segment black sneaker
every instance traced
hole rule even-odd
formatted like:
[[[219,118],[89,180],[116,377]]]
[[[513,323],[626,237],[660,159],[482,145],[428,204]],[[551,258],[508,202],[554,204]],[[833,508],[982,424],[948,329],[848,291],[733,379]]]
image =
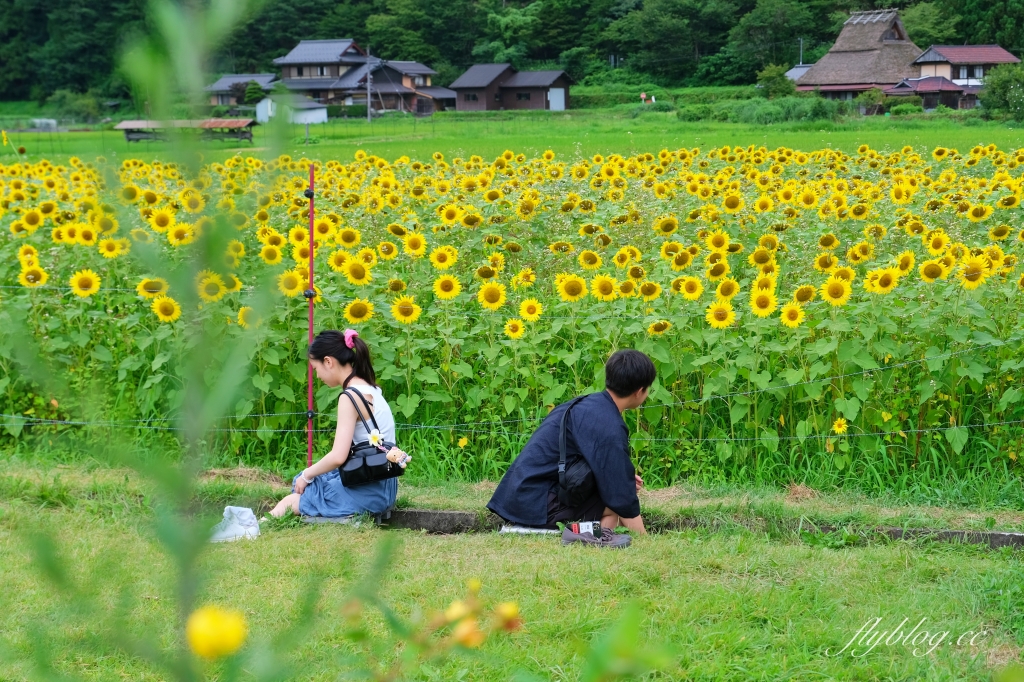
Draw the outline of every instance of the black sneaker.
[[[601,535],[598,539],[592,532],[575,533],[567,527],[562,534],[562,544],[567,545],[575,543],[580,543],[602,547],[615,548],[623,548],[628,547],[631,543],[631,536],[625,533],[619,534],[614,533],[611,529],[605,528],[601,528]]]

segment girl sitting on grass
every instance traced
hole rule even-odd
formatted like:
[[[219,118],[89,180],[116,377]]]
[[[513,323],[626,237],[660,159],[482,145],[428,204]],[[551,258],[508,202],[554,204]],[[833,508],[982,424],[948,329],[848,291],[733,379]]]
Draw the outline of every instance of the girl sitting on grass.
[[[332,449],[318,461],[293,478],[293,493],[283,498],[269,514],[276,517],[283,516],[289,508],[293,513],[309,516],[345,517],[366,512],[381,513],[394,505],[397,497],[397,478],[392,478],[348,488],[342,484],[338,469],[347,459],[353,442],[367,441],[369,436],[352,402],[343,394],[339,397],[337,428]],[[339,331],[329,330],[320,333],[309,347],[308,357],[319,379],[331,387],[351,388],[362,394],[370,405],[384,442],[395,443],[395,422],[390,408],[377,385],[368,347],[354,330]],[[363,419],[372,422],[361,401],[356,397]]]

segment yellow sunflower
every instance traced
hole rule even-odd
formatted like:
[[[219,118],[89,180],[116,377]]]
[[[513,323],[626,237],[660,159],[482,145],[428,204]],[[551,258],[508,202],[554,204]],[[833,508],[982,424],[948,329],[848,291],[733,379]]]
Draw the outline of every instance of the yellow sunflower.
[[[756,289],[751,293],[750,304],[751,310],[757,317],[764,318],[770,316],[777,308],[777,300],[773,291],[760,289]]]
[[[800,304],[808,303],[814,300],[817,290],[813,285],[800,285],[795,291],[793,295],[793,301]]]
[[[181,307],[174,299],[168,296],[159,296],[151,303],[151,308],[161,322],[173,322],[179,318],[181,314]]]
[[[504,328],[505,335],[512,339],[519,339],[525,334],[525,327],[522,320],[513,318],[506,321]]]
[[[617,298],[617,284],[615,280],[607,275],[599,274],[592,279],[590,285],[590,291],[593,296],[600,301],[611,301]]]
[[[210,274],[201,279],[198,286],[198,291],[199,295],[204,301],[213,302],[220,300],[227,292],[227,287],[223,279],[218,274]]]
[[[346,305],[344,312],[344,316],[349,323],[356,324],[371,319],[374,313],[374,306],[369,300],[357,298]]]
[[[585,281],[577,275],[572,274],[566,276],[557,285],[558,292],[562,300],[568,302],[576,302],[583,298],[587,293],[587,289]]]
[[[300,294],[305,283],[304,276],[291,270],[289,270],[280,274],[277,279],[278,290],[282,293],[289,297],[294,297]]]
[[[638,290],[644,301],[652,301],[660,296],[662,289],[658,283],[647,280],[639,284]]]
[[[534,322],[538,321],[543,313],[543,306],[538,300],[530,298],[532,299],[527,299],[522,302],[519,309],[521,317],[530,322]]]
[[[451,275],[441,275],[435,281],[433,285],[433,291],[436,297],[441,300],[450,300],[458,296],[461,291],[461,285],[457,278]]]
[[[700,279],[696,277],[684,277],[680,287],[681,293],[688,301],[695,301],[699,299],[703,292],[704,288]]]
[[[87,269],[76,272],[70,279],[69,283],[73,294],[85,298],[90,296],[99,291],[101,281],[99,276],[92,270]]]
[[[724,329],[732,325],[735,321],[736,315],[729,301],[719,301],[715,300],[706,310],[706,314],[705,318],[709,325],[716,329]]]
[[[499,309],[506,301],[506,289],[503,284],[496,282],[485,282],[478,292],[477,299],[481,306],[488,310],[495,311]]]
[[[731,300],[739,292],[740,288],[739,284],[735,279],[728,277],[720,281],[716,289],[716,297],[721,300]]]
[[[664,320],[659,320],[650,324],[647,330],[649,335],[661,335],[668,331],[672,326],[671,322]]]
[[[262,318],[258,316],[253,308],[248,306],[244,306],[239,309],[237,321],[242,328],[246,329],[260,327],[263,321]]]
[[[361,262],[355,259],[349,259],[344,266],[344,273],[346,278],[351,284],[359,286],[364,285],[370,282],[372,278],[371,270]]]
[[[106,238],[101,240],[98,245],[99,250],[102,256],[109,259],[119,257],[124,251],[121,240]]]
[[[848,301],[852,292],[852,288],[849,281],[838,277],[832,276],[823,284],[820,290],[822,299],[826,301],[832,306],[837,307],[845,305]]]
[[[921,279],[928,283],[934,283],[937,279],[942,278],[946,271],[942,264],[939,260],[934,259],[923,262],[919,268],[919,272]]]
[[[581,267],[586,270],[594,270],[600,268],[603,262],[601,256],[592,250],[583,250],[578,257],[578,261]]]
[[[805,313],[801,305],[795,302],[789,302],[782,306],[780,317],[781,323],[787,327],[792,328],[796,328],[802,323],[805,318]]]
[[[48,274],[41,267],[33,265],[22,269],[19,275],[19,282],[22,286],[30,288],[40,287],[45,285],[48,279]]]
[[[971,255],[966,258],[961,265],[958,275],[962,285],[965,289],[972,290],[978,288],[985,280],[989,276],[990,262],[987,256],[979,256]]]
[[[426,240],[422,235],[414,233],[409,233],[403,240],[405,253],[415,258],[423,256],[426,250]]]
[[[411,324],[417,320],[421,313],[421,308],[415,303],[415,299],[411,296],[406,295],[400,297],[395,300],[391,307],[391,313],[395,320],[403,324]]]
[[[434,249],[430,254],[429,259],[433,267],[438,270],[445,270],[451,267],[457,262],[458,254],[457,250],[453,247],[448,245],[444,245]]]
[[[169,287],[168,282],[162,278],[144,278],[138,284],[136,290],[138,295],[147,298],[155,298],[164,294],[168,291]]]

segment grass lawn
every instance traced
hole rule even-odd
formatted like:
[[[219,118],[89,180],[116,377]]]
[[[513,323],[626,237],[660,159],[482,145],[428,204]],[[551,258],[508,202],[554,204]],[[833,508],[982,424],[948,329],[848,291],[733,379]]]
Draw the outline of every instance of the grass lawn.
[[[722,520],[714,531],[706,528],[635,538],[632,548],[615,553],[561,545],[552,537],[511,537],[488,533],[447,536],[332,525],[270,528],[256,541],[210,546],[201,559],[206,578],[199,588],[200,600],[240,608],[247,616],[252,642],[269,639],[294,617],[306,580],[322,574],[317,590],[322,617],[291,652],[299,680],[335,680],[341,670],[338,657],[355,646],[345,641],[338,608],[350,588],[365,574],[383,537],[397,537],[401,547],[380,581],[387,601],[402,616],[443,608],[463,595],[468,579],[481,578],[485,602],[517,601],[524,619],[524,630],[488,641],[479,651],[430,664],[417,679],[508,680],[521,670],[543,680],[577,680],[589,645],[614,622],[627,603],[636,602],[642,612],[640,641],[667,648],[672,662],[650,679],[751,680],[885,679],[988,680],[993,670],[1018,657],[1024,638],[1020,605],[1024,567],[1019,553],[937,543],[868,541],[849,545],[809,541],[768,522],[764,533],[743,520],[801,516],[826,521],[898,521],[961,527],[996,515],[998,527],[1020,527],[1024,514],[894,506],[863,498],[763,490],[675,488],[644,494],[644,512],[685,513]],[[115,625],[111,615],[78,623],[62,620],[70,608],[38,574],[24,540],[27,531],[41,526],[56,535],[60,561],[75,581],[87,581],[106,610],[126,604],[126,631],[151,634],[166,646],[176,642],[173,563],[153,538],[150,489],[135,475],[102,467],[36,465],[6,463],[0,469],[0,561],[5,566],[0,639],[0,655],[9,659],[0,672],[0,681],[30,679],[30,641],[44,644],[60,672],[82,679],[164,679],[155,668],[116,651],[85,646],[90,634]],[[210,476],[196,487],[197,509],[215,510],[229,502],[258,506],[283,492],[273,478]],[[877,630],[891,630],[907,617],[906,631],[923,619],[932,643],[942,641],[930,654],[904,645],[880,646],[864,656],[836,655],[868,620],[881,617]],[[401,483],[402,505],[475,509],[489,497],[490,483],[432,486]],[[974,646],[955,642],[966,631],[982,631]],[[384,621],[376,616],[369,621],[379,642],[385,637]]]
[[[966,150],[976,144],[994,143],[1007,150],[1021,146],[1020,130],[998,122],[965,125],[941,119],[929,120],[873,117],[842,123],[812,122],[763,126],[708,122],[681,122],[671,113],[649,113],[634,119],[601,111],[583,110],[539,116],[514,116],[507,120],[485,117],[466,119],[424,118],[386,118],[373,121],[336,119],[324,125],[311,125],[310,136],[319,140],[317,144],[304,146],[305,127],[295,125],[282,151],[297,156],[350,159],[357,148],[392,160],[402,155],[424,160],[437,150],[449,157],[477,154],[492,159],[507,148],[533,155],[551,148],[564,158],[614,153],[626,155],[695,146],[745,145],[786,146],[808,151],[829,146],[852,152],[864,142],[879,150],[896,150],[905,145],[928,149],[941,145]],[[30,162],[45,158],[61,163],[73,154],[88,158],[103,154],[110,160],[124,158],[168,158],[171,145],[165,142],[126,143],[121,131],[10,134],[15,145],[25,146]],[[224,141],[204,143],[208,160],[220,160],[236,152],[251,153],[267,150],[266,128],[257,127],[254,142],[239,145]],[[0,154],[0,162],[7,163],[15,158],[8,148]]]

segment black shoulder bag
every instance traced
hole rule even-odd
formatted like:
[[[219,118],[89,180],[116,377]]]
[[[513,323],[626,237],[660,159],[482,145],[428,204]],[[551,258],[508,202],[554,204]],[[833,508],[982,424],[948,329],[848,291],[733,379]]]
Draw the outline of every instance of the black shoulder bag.
[[[388,460],[386,454],[395,444],[383,441],[377,447],[368,441],[353,442],[347,460],[338,468],[342,484],[346,487],[353,487],[400,476],[404,474],[404,468]],[[359,409],[349,389],[343,392],[351,402],[367,433],[372,432]],[[358,390],[352,389],[358,394],[368,413],[375,429],[380,430],[373,415],[372,408],[364,396]]]
[[[573,400],[561,416],[559,438],[559,461],[558,470],[559,482],[558,499],[561,504],[571,508],[577,507],[593,496],[596,490],[596,481],[592,470],[582,455],[577,456],[567,466],[566,437],[566,420],[571,409],[586,396],[581,396]]]

